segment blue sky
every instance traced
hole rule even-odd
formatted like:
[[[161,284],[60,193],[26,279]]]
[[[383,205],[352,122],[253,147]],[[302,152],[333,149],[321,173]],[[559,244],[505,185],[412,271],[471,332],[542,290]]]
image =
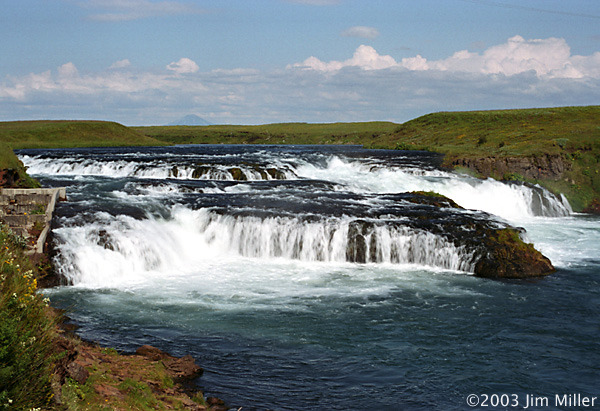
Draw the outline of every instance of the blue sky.
[[[296,121],[317,122],[386,120],[401,122],[433,111],[513,108],[600,104],[600,0],[196,0],[0,0],[0,121],[36,119],[89,119],[112,120],[128,125],[161,125],[193,113],[215,124],[256,124]]]

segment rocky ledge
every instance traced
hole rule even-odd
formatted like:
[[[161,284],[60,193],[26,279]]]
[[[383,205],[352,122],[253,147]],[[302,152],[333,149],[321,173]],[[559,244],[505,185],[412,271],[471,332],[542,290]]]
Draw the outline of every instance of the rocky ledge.
[[[572,168],[571,163],[566,161],[561,155],[540,155],[539,156],[517,157],[498,157],[462,158],[456,159],[451,161],[451,167],[464,167],[476,171],[481,177],[491,177],[502,180],[513,175],[519,175],[527,179],[532,180],[548,179],[549,180],[559,180],[564,177],[564,173]]]
[[[378,262],[379,249],[387,246],[383,243],[379,244],[377,236],[373,235],[381,224],[391,227],[398,225],[398,231],[403,227],[409,227],[413,232],[430,233],[442,238],[455,247],[464,263],[460,268],[473,272],[475,276],[489,278],[528,278],[545,276],[555,271],[551,262],[530,244],[524,242],[525,230],[498,220],[492,215],[486,213],[464,210],[448,197],[432,192],[413,192],[409,193],[391,194],[382,197],[392,200],[395,206],[370,211],[366,218],[354,221],[349,226],[347,260],[359,263]],[[403,219],[385,220],[388,214],[404,217]],[[422,254],[424,250],[414,250],[414,255]],[[403,203],[410,203],[411,207],[402,207]]]
[[[229,409],[222,400],[215,397],[204,397],[203,393],[196,390],[192,382],[204,372],[189,355],[180,358],[172,356],[154,347],[147,345],[139,347],[135,354],[126,355],[117,353],[114,349],[104,348],[81,340],[75,336],[67,333],[56,339],[55,350],[58,360],[52,383],[55,403],[67,409],[88,409],[91,405],[118,410],[133,409],[172,409],[202,411],[225,411]]]
[[[462,242],[466,245],[472,247],[475,263],[474,274],[479,277],[501,279],[519,279],[546,276],[556,271],[550,260],[534,248],[533,244],[527,243],[523,240],[525,229],[513,227],[508,225],[503,226],[494,226],[479,219],[475,219],[467,224],[470,233],[462,233],[466,238],[462,240],[455,237],[453,242],[458,243]],[[413,192],[412,202],[421,204],[428,203],[436,207],[461,208],[452,200],[442,195],[434,193]]]

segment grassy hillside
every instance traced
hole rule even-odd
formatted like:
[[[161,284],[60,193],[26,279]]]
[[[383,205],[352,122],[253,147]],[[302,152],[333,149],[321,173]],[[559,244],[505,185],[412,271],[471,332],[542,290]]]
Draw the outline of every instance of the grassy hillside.
[[[227,144],[362,144],[366,146],[371,146],[396,129],[398,124],[387,122],[363,122],[361,123],[335,123],[325,124],[287,123],[249,126],[229,125],[197,126],[132,127],[133,129],[145,135],[167,143],[176,144],[216,144],[220,143]]]
[[[0,122],[0,142],[4,143],[13,149],[32,148],[94,147],[111,146],[141,146],[164,145],[164,143],[148,137],[120,124],[112,122],[90,121],[19,121],[17,122]]]
[[[506,156],[528,156],[542,153],[555,154],[562,154],[579,150],[587,151],[600,147],[600,106],[581,107],[461,112],[443,112],[426,115],[405,123],[397,127],[392,134],[398,148],[418,149],[429,149],[455,156],[479,157],[483,155]]]
[[[553,156],[560,159],[567,169],[560,178],[546,178],[538,180],[527,178],[523,179],[540,184],[554,191],[565,194],[576,210],[582,210],[600,202],[600,106],[536,109],[463,112],[445,112],[429,114],[400,125],[388,137],[400,149],[420,149],[446,153],[445,162],[448,166],[458,159],[479,159],[483,158],[506,159],[529,159],[533,164],[543,156]],[[496,175],[492,172],[493,177],[503,179],[503,175]],[[512,179],[521,177],[513,174]]]
[[[4,143],[0,141],[0,186],[10,186],[22,188],[29,188],[40,187],[39,183],[28,175],[23,164],[14,153],[11,148]]]

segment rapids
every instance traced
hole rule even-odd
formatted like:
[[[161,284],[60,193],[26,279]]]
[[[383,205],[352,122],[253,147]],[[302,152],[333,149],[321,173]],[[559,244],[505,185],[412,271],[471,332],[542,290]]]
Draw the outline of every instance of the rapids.
[[[600,222],[596,217],[574,215],[567,201],[537,186],[477,179],[440,169],[440,156],[423,152],[367,150],[354,146],[205,146],[146,148],[109,148],[18,151],[30,174],[49,186],[66,186],[69,201],[59,204],[54,229],[57,268],[66,282],[49,293],[56,305],[68,307],[83,336],[129,351],[146,342],[176,354],[192,354],[207,371],[198,383],[206,390],[245,410],[378,409],[463,409],[468,393],[505,393],[551,395],[569,392],[594,393],[600,370],[597,329],[592,319],[600,313],[598,286]],[[552,260],[559,272],[545,279],[526,281],[490,281],[472,277],[474,244],[456,238],[469,238],[468,226],[473,220],[501,228],[509,224],[525,227],[527,239]],[[434,209],[407,202],[403,192],[432,190],[452,199],[465,209]]]

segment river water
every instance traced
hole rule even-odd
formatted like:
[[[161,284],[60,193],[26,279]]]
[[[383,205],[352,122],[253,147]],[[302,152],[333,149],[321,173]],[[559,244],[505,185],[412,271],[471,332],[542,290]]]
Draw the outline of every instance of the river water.
[[[54,230],[57,266],[66,284],[49,291],[53,304],[67,309],[83,337],[130,352],[142,344],[151,344],[176,355],[191,354],[206,371],[197,383],[206,394],[223,398],[233,408],[247,410],[395,410],[468,409],[467,396],[506,395],[522,409],[530,396],[550,398],[566,394],[600,396],[600,218],[572,213],[566,201],[536,187],[477,179],[441,170],[439,156],[422,152],[367,150],[354,146],[245,146],[205,145],[161,148],[134,148],[22,150],[17,153],[32,174],[47,186],[66,186],[69,200],[58,205]],[[509,224],[526,228],[526,238],[553,262],[558,272],[540,279],[495,281],[473,277],[469,249],[450,241],[439,232],[461,218],[485,220],[498,225]],[[401,192],[434,191],[448,196],[467,210],[442,209],[439,216],[404,202]],[[350,257],[350,234],[357,223],[369,223],[363,260]],[[414,224],[426,218],[435,231]]]

